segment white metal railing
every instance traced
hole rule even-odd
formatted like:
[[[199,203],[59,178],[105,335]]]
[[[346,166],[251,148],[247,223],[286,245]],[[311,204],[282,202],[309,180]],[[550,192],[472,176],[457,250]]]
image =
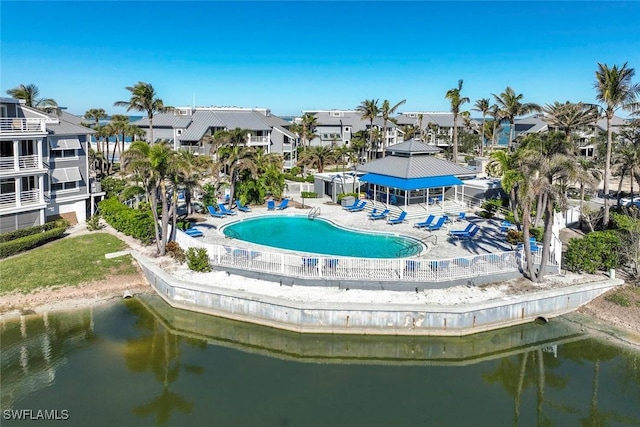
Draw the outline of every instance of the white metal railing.
[[[9,157],[0,157],[0,171],[4,171],[11,170],[11,171],[15,170],[15,159],[14,155]]]
[[[20,194],[20,198],[21,204],[26,205],[30,204],[39,203],[40,199],[39,194],[39,190],[37,189],[33,189],[35,190],[22,191]]]
[[[0,207],[3,208],[10,207],[14,207],[17,205],[16,200],[16,194],[17,193],[14,192],[10,193],[4,193],[0,194]]]
[[[269,137],[267,136],[258,136],[250,135],[248,139],[248,145],[267,145],[269,142]]]
[[[45,132],[46,130],[45,119],[37,118],[0,118],[0,133],[26,133]]]
[[[202,242],[179,231],[175,239],[181,247],[186,250],[191,247],[206,249],[212,265],[235,268],[290,277],[311,278],[325,278],[331,280],[358,280],[420,282],[443,282],[519,271],[521,259],[520,252],[512,251],[436,260],[412,258],[377,259],[316,255],[302,255],[268,252]],[[534,255],[534,262],[540,264],[540,252]],[[556,265],[551,256],[548,264]]]
[[[18,159],[19,168],[22,169],[38,168],[38,155],[26,155],[24,156],[19,156]]]

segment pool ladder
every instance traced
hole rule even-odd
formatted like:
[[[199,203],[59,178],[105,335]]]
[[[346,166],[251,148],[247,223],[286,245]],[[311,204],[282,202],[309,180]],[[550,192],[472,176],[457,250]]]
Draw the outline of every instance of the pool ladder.
[[[320,207],[315,207],[310,211],[308,215],[308,219],[312,220],[318,216],[319,216],[321,212]]]

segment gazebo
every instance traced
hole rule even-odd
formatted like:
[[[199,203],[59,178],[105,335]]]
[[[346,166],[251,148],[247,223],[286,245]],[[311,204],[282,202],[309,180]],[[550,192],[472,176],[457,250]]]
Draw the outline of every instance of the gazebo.
[[[458,204],[462,203],[464,196],[464,183],[460,178],[475,177],[476,172],[435,156],[441,150],[436,147],[415,139],[411,139],[387,148],[387,156],[373,161],[357,168],[360,181],[368,183],[370,187],[369,196],[388,204],[394,201],[396,205],[404,205],[405,209],[412,204],[425,204],[429,206],[439,202],[444,210],[445,195],[453,190],[453,201]]]

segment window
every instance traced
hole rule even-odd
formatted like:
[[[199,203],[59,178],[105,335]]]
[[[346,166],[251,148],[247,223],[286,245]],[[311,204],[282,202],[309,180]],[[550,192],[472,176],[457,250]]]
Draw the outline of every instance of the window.
[[[56,183],[51,185],[51,190],[54,191],[65,190],[69,190],[76,189],[77,187],[77,182],[66,182],[62,183]]]
[[[22,177],[21,181],[22,191],[27,191],[37,189],[37,180],[35,176],[29,176],[25,177]]]
[[[15,179],[2,179],[4,180],[0,180],[0,194],[6,194],[15,193]]]
[[[51,157],[54,158],[73,158],[77,157],[76,152],[76,150],[70,149],[66,149],[64,150],[51,150]]]
[[[35,145],[32,140],[21,140],[20,143],[20,155],[24,156],[36,154],[34,145]]]
[[[0,117],[4,118],[8,117],[6,105],[0,105]]]
[[[13,142],[11,141],[4,141],[0,142],[0,157],[13,157]]]

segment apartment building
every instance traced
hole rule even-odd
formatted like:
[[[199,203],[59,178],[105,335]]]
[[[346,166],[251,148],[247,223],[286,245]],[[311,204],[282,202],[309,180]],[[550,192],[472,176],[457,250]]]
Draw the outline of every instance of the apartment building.
[[[26,106],[18,100],[10,98],[0,98],[0,233],[36,225],[40,225],[53,217],[64,216],[72,222],[84,222],[91,207],[92,195],[90,191],[87,145],[92,130],[80,125],[80,118],[67,113],[49,114]],[[97,193],[99,188],[94,188]]]

